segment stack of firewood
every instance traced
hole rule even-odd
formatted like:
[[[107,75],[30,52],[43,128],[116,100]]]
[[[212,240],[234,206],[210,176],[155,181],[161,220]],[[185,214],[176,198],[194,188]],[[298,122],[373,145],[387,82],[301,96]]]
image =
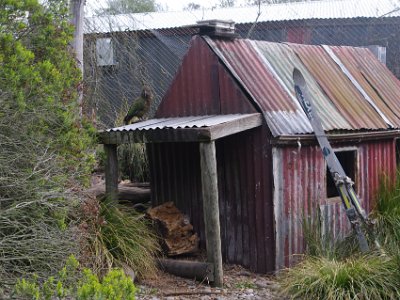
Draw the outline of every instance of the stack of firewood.
[[[156,227],[160,234],[162,239],[161,243],[166,255],[170,257],[185,254],[191,254],[197,252],[199,247],[199,236],[193,231],[193,227],[190,223],[189,218],[179,211],[172,202],[166,202],[166,203],[150,209],[147,212],[148,217],[155,222]]]

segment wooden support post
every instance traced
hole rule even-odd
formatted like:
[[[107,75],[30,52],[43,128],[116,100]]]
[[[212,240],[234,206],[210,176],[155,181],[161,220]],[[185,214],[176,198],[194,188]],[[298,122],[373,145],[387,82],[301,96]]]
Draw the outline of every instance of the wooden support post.
[[[105,144],[104,147],[106,158],[105,172],[106,196],[109,199],[113,201],[118,201],[118,166],[117,149],[117,145],[109,145]]]
[[[216,156],[215,141],[200,143],[201,178],[202,183],[203,208],[206,238],[207,258],[208,262],[213,264],[214,268],[214,282],[215,286],[222,287],[223,283],[222,253],[221,250],[220,224],[219,215],[218,192],[217,167]]]

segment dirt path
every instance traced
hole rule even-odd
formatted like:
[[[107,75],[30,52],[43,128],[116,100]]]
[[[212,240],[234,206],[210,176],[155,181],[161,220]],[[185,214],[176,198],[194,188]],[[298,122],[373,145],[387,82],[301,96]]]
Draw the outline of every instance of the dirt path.
[[[146,280],[137,285],[140,290],[136,299],[151,300],[163,299],[172,300],[181,299],[179,300],[200,299],[204,300],[219,299],[262,299],[266,300],[275,299],[282,299],[277,293],[277,284],[271,276],[262,275],[253,273],[239,266],[224,265],[224,288],[213,288],[206,282],[201,283],[193,280],[177,277],[160,271],[159,275],[155,278]]]

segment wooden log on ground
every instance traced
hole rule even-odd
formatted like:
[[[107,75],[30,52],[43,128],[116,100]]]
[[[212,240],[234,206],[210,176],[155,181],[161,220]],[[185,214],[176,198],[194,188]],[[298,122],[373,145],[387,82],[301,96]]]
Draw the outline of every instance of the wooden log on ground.
[[[211,263],[194,261],[183,260],[169,259],[159,259],[159,268],[171,274],[182,277],[201,281],[206,280],[210,281],[214,281],[213,270],[213,266]]]
[[[121,185],[121,183],[118,187],[118,193],[117,198],[120,200],[125,200],[131,202],[132,204],[145,203],[150,201],[150,189],[131,186]],[[105,194],[105,188],[104,184],[98,184],[89,189],[87,192],[92,194],[99,198],[103,197]]]
[[[198,234],[194,233],[193,228],[187,216],[183,215],[175,206],[172,202],[168,202],[148,210],[147,213],[148,217],[155,222],[157,228],[162,238],[162,246],[167,256],[175,256],[185,254],[189,254],[197,252],[199,247],[199,239]]]

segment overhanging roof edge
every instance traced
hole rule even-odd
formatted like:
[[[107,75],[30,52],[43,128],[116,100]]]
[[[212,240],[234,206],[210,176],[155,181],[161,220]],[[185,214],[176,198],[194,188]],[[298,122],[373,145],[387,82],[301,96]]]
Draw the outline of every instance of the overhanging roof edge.
[[[263,117],[259,112],[254,114],[217,115],[209,116],[181,117],[173,118],[153,119],[125,126],[110,129],[98,132],[98,143],[103,144],[147,143],[176,142],[207,142],[250,129],[261,126]]]

